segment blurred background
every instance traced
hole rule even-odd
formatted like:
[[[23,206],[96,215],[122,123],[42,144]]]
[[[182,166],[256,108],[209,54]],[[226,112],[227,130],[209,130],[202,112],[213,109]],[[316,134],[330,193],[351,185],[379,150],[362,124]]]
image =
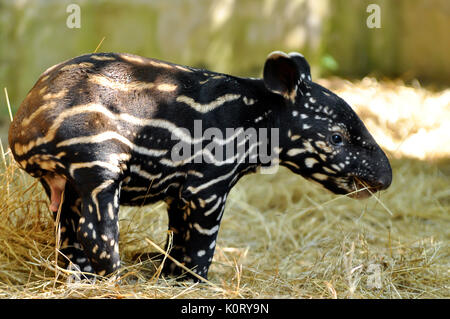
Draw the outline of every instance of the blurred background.
[[[229,196],[211,274],[214,282],[238,280],[236,260],[245,265],[241,292],[245,296],[258,297],[277,296],[324,297],[449,298],[450,184],[450,0],[93,0],[0,0],[0,137],[7,154],[7,130],[10,122],[5,87],[13,115],[41,73],[51,66],[73,57],[92,52],[124,52],[240,76],[260,77],[265,59],[273,50],[301,52],[311,64],[313,80],[338,94],[352,106],[391,160],[394,177],[391,187],[377,197],[362,202],[334,196],[283,168],[275,175],[254,175],[243,177]],[[43,236],[33,225],[30,232],[21,216],[40,216],[38,206],[48,213],[44,193],[11,166],[4,172],[0,164],[0,242],[0,297],[9,296],[5,290],[21,293],[21,288],[11,288],[10,280],[28,288],[31,274],[41,280],[41,272],[22,268],[26,265],[42,265],[29,257],[37,242],[50,251],[33,253],[44,258],[54,253],[52,225]],[[167,221],[155,222],[155,216],[165,217],[163,206],[150,210],[121,210],[121,214],[134,214],[135,218],[121,217],[121,246],[125,262],[132,265],[131,256],[148,248],[142,239],[145,235],[159,243],[165,241]],[[365,289],[366,265],[381,264],[386,284],[382,290]],[[49,297],[38,282],[30,296]],[[79,7],[80,21],[74,21],[73,3]]]
[[[0,0],[0,84],[1,90],[0,107],[0,136],[5,144],[9,119],[4,88],[7,88],[13,114],[42,72],[49,67],[62,61],[86,53],[93,52],[103,40],[98,50],[102,52],[125,52],[241,76],[259,77],[266,55],[275,50],[302,52],[311,64],[314,79],[336,76],[354,82],[363,79],[376,80],[397,79],[408,87],[426,87],[446,94],[438,96],[444,104],[433,117],[448,120],[449,98],[447,89],[450,83],[450,18],[450,2],[446,0],[369,0],[143,0],[98,0],[94,1],[28,0]],[[80,9],[79,29],[67,26],[74,22],[70,4],[77,4]],[[374,12],[370,4],[377,4],[379,11],[378,22]],[[399,106],[388,97],[389,111]],[[400,141],[390,143],[389,149],[398,149]],[[339,90],[345,82],[335,82],[334,90]],[[413,101],[419,109],[426,101]],[[426,125],[436,127],[437,123],[428,121]],[[366,86],[373,88],[375,84],[365,81]],[[400,136],[405,139],[411,130]],[[373,95],[362,99],[373,99]]]

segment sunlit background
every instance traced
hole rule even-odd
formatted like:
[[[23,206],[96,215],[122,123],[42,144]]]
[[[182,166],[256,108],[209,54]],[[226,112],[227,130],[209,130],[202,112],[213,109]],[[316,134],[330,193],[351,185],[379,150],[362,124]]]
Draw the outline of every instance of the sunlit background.
[[[285,170],[274,176],[253,175],[239,183],[229,198],[212,271],[213,282],[238,282],[224,296],[269,297],[273,296],[330,297],[449,297],[450,181],[450,0],[105,0],[85,1],[37,0],[0,0],[0,139],[7,154],[7,131],[10,121],[8,103],[13,115],[41,73],[50,66],[79,55],[92,52],[124,52],[240,76],[260,77],[266,56],[276,50],[301,52],[311,64],[313,80],[337,93],[353,107],[392,161],[394,172],[393,185],[380,198],[359,202],[333,196]],[[15,222],[10,222],[14,231],[7,233],[0,222],[3,246],[0,255],[8,266],[0,275],[0,296],[9,296],[12,283],[29,284],[31,273],[37,281],[43,278],[38,270],[19,269],[23,265],[43,266],[48,260],[34,263],[38,255],[44,259],[54,251],[43,238],[52,238],[53,234],[42,236],[24,226],[25,237]],[[20,206],[12,195],[1,199],[1,221],[42,207],[42,190],[36,187],[26,195],[31,204]],[[363,283],[366,279],[365,267],[374,262],[384,267],[387,284],[380,290],[367,290]],[[134,253],[135,233],[148,232],[147,226],[126,220],[122,237],[125,257]],[[17,189],[30,189],[28,180],[16,178],[17,171],[6,171],[4,188],[12,192],[14,181],[26,181]],[[80,7],[80,28],[70,28],[67,22],[73,12],[67,9],[71,3]],[[33,247],[23,250],[23,259],[10,259],[14,251],[27,244],[20,241],[27,236],[36,236]],[[371,3],[379,8],[379,26],[373,26],[375,15]],[[157,214],[151,212],[136,218],[141,221]],[[47,250],[47,254],[36,248],[40,242]],[[163,291],[162,297],[173,297],[172,292]],[[165,225],[161,226],[161,239],[165,237]],[[175,296],[187,296],[182,292],[175,292]],[[66,296],[68,290],[61,290],[61,296]],[[35,259],[29,260],[31,250]]]

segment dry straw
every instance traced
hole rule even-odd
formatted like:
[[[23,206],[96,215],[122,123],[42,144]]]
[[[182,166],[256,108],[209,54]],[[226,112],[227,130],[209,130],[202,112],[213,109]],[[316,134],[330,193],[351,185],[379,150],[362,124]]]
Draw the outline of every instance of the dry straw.
[[[62,269],[56,265],[57,229],[48,208],[48,202],[39,183],[21,171],[13,161],[10,153],[2,149],[0,177],[0,298],[446,298],[450,297],[449,212],[450,199],[449,166],[448,158],[442,155],[440,160],[428,161],[405,157],[402,151],[390,153],[395,176],[390,190],[361,201],[331,194],[282,168],[276,175],[253,175],[244,177],[235,187],[229,197],[208,282],[199,283],[183,282],[161,276],[161,263],[171,258],[162,248],[167,236],[167,218],[164,204],[158,204],[141,208],[121,208],[120,218],[122,270],[107,279],[97,278],[94,283],[76,279],[84,277],[75,271]],[[341,81],[337,89],[356,100],[363,100],[359,95],[368,88],[365,82],[351,83]],[[373,86],[379,95],[387,94],[391,104],[404,103],[402,94],[394,95],[392,83],[385,84],[376,82]],[[412,90],[423,103],[427,103],[427,97],[437,102],[444,93],[432,93],[418,88]],[[396,139],[395,132],[380,117],[378,126],[370,129]],[[441,119],[445,119],[449,111],[448,99],[435,107],[434,112],[445,114]],[[159,255],[152,259],[134,258],[147,252]],[[359,111],[371,105],[356,105]],[[398,91],[402,92],[403,84],[396,84]]]

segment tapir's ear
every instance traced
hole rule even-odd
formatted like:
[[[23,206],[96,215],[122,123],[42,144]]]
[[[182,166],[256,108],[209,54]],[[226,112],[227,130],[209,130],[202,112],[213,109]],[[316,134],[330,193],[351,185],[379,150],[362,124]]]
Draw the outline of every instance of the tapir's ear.
[[[272,92],[283,96],[288,99],[295,99],[297,88],[300,78],[298,67],[292,58],[283,52],[275,51],[268,56],[264,66],[263,77],[266,88]]]
[[[299,71],[300,77],[303,80],[307,80],[311,81],[311,77],[310,66],[309,64],[303,55],[297,52],[292,52],[288,54],[291,59],[295,62],[297,66]]]

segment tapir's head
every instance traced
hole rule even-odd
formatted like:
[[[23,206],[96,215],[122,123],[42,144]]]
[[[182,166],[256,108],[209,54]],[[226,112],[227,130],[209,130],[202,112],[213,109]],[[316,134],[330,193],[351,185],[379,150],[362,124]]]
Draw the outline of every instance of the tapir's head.
[[[316,181],[329,190],[337,194],[349,194],[353,197],[360,198],[370,196],[371,193],[388,188],[392,180],[392,171],[388,158],[375,141],[363,123],[352,109],[344,100],[325,88],[311,81],[311,77],[309,64],[301,54],[297,53],[286,54],[278,51],[270,54],[267,59],[264,68],[264,83],[268,90],[283,97],[285,104],[277,109],[280,123],[279,140],[281,150],[280,157],[281,164],[308,179]]]

